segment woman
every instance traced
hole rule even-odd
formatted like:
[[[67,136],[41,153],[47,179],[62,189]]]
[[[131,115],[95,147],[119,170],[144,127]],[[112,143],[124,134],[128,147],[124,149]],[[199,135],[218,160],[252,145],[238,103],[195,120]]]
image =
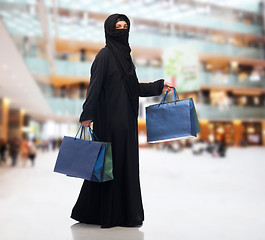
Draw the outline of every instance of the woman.
[[[25,167],[27,163],[29,155],[29,143],[27,138],[24,138],[21,144],[20,149],[20,155],[22,162],[23,167]]]
[[[93,126],[94,132],[100,141],[111,142],[112,146],[114,180],[102,183],[84,181],[79,197],[73,209],[71,217],[79,222],[99,225],[103,228],[119,226],[130,227],[141,226],[144,218],[139,178],[139,157],[138,134],[138,114],[139,96],[144,97],[161,95],[162,91],[170,91],[171,84],[165,83],[163,79],[150,83],[139,83],[135,72],[135,68],[130,55],[131,49],[128,42],[130,23],[129,19],[124,14],[113,14],[108,17],[104,23],[106,43],[106,46],[100,50],[96,56],[91,68],[91,74],[90,83],[87,92],[87,98],[83,105],[83,110],[79,120],[83,126],[88,127],[93,120]]]
[[[36,140],[34,139],[30,142],[29,147],[29,158],[31,162],[32,167],[34,167],[35,163],[35,160],[37,152],[36,145],[35,146]]]
[[[12,167],[16,166],[17,162],[17,157],[19,153],[20,146],[20,142],[17,138],[13,138],[11,142],[10,143],[10,155],[12,159],[12,165],[11,165]]]

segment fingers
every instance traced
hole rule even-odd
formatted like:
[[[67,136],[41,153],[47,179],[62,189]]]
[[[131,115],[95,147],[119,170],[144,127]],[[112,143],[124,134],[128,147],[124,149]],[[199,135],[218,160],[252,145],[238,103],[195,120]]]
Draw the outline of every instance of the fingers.
[[[173,85],[171,83],[165,82],[164,84],[165,90],[169,92],[173,90],[172,89]]]
[[[82,122],[81,125],[85,127],[88,127],[88,124],[84,122]]]
[[[81,122],[81,125],[85,127],[89,127],[91,123],[91,120],[89,120]]]

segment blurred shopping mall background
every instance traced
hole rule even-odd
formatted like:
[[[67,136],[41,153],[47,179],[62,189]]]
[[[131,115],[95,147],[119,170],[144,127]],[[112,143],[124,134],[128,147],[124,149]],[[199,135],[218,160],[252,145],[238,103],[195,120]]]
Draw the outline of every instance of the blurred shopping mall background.
[[[91,64],[96,54],[105,44],[103,23],[107,16],[115,12],[127,14],[131,21],[130,43],[138,77],[140,82],[148,82],[163,78],[173,83],[176,87],[180,98],[192,97],[195,102],[201,129],[198,139],[204,142],[225,142],[226,146],[265,146],[265,54],[264,50],[265,36],[265,6],[263,1],[251,0],[225,0],[221,1],[205,0],[158,0],[81,0],[77,1],[63,0],[0,0],[0,115],[0,142],[9,142],[15,138],[22,140],[26,137],[30,140],[35,139],[37,145],[60,142],[64,135],[74,135],[79,124],[79,118],[89,82]],[[159,102],[162,96],[149,98],[141,98],[140,103],[139,128],[140,146],[151,147],[146,142],[145,117],[145,106]],[[177,144],[183,146],[189,146],[193,143],[185,140]]]
[[[265,177],[264,173],[265,133],[265,1],[250,0],[51,0],[0,0],[0,182],[0,220],[1,228],[0,239],[26,239],[73,239],[77,240],[92,239],[122,239],[149,240],[164,239],[259,240],[264,239],[265,213]],[[99,231],[96,227],[79,225],[70,218],[70,213],[79,193],[82,181],[52,172],[63,136],[74,136],[79,126],[79,118],[89,82],[91,65],[97,53],[105,44],[103,22],[112,13],[125,13],[131,21],[130,44],[139,82],[148,82],[164,78],[176,87],[180,98],[193,97],[202,131],[195,140],[182,140],[157,144],[146,144],[145,107],[160,101],[163,96],[146,98],[140,98],[139,129],[141,186],[146,217],[144,225],[141,229],[120,229]],[[169,101],[173,100],[173,95],[169,94]]]

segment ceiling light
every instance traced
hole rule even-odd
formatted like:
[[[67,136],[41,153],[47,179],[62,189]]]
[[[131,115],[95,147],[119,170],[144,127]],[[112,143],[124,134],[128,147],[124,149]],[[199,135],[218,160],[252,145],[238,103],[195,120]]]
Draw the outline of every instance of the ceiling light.
[[[4,104],[9,105],[10,103],[10,99],[8,98],[3,98]]]
[[[236,68],[238,67],[238,62],[234,61],[231,62],[231,67]]]

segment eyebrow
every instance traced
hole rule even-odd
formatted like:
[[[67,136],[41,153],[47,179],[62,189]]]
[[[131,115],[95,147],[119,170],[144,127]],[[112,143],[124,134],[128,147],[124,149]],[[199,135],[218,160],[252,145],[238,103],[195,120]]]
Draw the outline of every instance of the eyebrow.
[[[116,25],[122,25],[117,23],[116,23]],[[128,24],[123,24],[126,25]]]

